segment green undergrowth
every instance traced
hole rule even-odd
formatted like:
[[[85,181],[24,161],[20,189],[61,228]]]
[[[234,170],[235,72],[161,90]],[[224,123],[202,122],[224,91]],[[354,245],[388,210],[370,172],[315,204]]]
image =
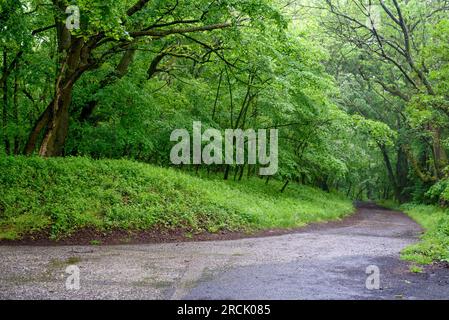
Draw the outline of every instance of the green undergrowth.
[[[211,178],[194,176],[175,169],[163,168],[126,160],[94,160],[87,158],[78,158],[0,157],[0,239],[17,240],[29,233],[49,229],[51,238],[56,239],[66,236],[81,228],[93,228],[103,231],[115,229],[146,230],[156,227],[166,229],[182,228],[194,233],[205,232],[217,232],[221,230],[250,232],[263,229],[300,227],[307,223],[338,219],[353,212],[352,202],[340,195],[321,191],[310,187],[291,184],[284,193],[279,193],[283,183],[272,180],[268,185],[260,178],[245,179],[241,182],[225,181],[218,177]]]
[[[425,232],[419,243],[408,247],[402,252],[402,259],[421,264],[429,264],[433,262],[449,262],[449,209],[431,205],[415,204],[411,203],[400,206],[393,202],[384,202],[379,203],[389,208],[402,211],[406,213],[424,228]]]

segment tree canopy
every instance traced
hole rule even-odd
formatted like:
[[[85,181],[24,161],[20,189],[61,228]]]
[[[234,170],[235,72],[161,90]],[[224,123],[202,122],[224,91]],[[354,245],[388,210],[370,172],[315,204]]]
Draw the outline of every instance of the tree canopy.
[[[113,0],[5,0],[1,2],[0,25],[2,120],[0,128],[2,153],[46,156],[88,156],[94,158],[127,158],[170,167],[170,133],[179,127],[191,130],[193,121],[201,121],[205,127],[220,129],[279,129],[279,172],[272,178],[284,181],[284,190],[290,182],[315,185],[327,190],[335,189],[355,198],[395,198],[401,201],[413,199],[439,202],[446,185],[449,143],[449,0],[393,0],[297,0]],[[242,165],[185,166],[184,170],[207,170],[237,180],[257,174],[257,166],[246,163]],[[68,6],[75,6],[79,12],[79,28],[69,28],[68,20],[74,17]]]

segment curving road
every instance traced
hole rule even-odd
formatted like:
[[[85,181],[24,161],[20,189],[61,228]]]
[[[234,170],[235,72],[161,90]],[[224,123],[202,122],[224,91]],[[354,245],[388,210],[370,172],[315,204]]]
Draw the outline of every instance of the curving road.
[[[280,236],[217,242],[200,242],[140,245],[49,247],[0,246],[0,299],[449,299],[449,269],[439,266],[427,267],[422,275],[409,273],[409,264],[399,260],[399,252],[405,247],[417,241],[421,231],[420,227],[402,213],[390,211],[368,204],[359,208],[357,214],[341,222],[310,226],[296,233]],[[65,272],[68,265],[77,265],[80,271],[80,290],[67,290],[65,283],[68,276]],[[366,268],[375,265],[380,272],[380,289],[368,290],[366,286]]]

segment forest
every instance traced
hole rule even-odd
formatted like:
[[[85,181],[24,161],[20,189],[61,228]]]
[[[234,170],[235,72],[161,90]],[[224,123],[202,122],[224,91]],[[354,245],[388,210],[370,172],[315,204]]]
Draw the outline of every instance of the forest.
[[[351,213],[353,200],[372,200],[393,206],[404,205],[418,221],[427,221],[434,214],[432,244],[449,260],[449,216],[445,208],[449,202],[449,0],[89,0],[2,0],[0,12],[1,90],[0,155],[0,239],[15,239],[30,232],[50,228],[52,238],[81,227],[149,229],[154,226],[185,227],[192,232],[299,226],[311,222],[338,218]],[[174,164],[170,161],[171,133],[178,128],[192,131],[192,123],[200,121],[204,129],[278,129],[278,170],[274,176],[259,176],[259,164]]]

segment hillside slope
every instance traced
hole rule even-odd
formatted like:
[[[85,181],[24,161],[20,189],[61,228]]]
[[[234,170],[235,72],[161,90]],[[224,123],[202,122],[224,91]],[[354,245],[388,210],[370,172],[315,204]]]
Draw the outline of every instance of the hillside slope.
[[[267,186],[262,179],[254,178],[240,182],[223,181],[219,178],[196,177],[174,169],[162,168],[125,160],[94,160],[86,158],[50,158],[0,157],[0,240],[17,240],[31,233],[46,230],[52,239],[59,239],[85,227],[105,231],[117,229],[121,230],[180,229],[193,233],[216,232],[222,230],[251,232],[260,229],[299,227],[311,222],[338,219],[354,211],[350,201],[336,194],[330,194],[306,186],[292,185],[282,195],[279,191],[283,185],[273,180]]]

